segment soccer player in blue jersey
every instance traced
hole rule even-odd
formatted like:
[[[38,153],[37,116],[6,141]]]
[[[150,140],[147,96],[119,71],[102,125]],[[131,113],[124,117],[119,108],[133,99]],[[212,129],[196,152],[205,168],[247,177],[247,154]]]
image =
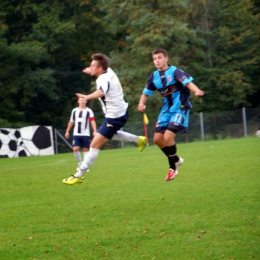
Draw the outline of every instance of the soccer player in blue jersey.
[[[82,148],[84,156],[84,159],[89,149],[90,145],[90,125],[91,123],[93,137],[96,133],[97,127],[96,128],[96,123],[94,118],[94,114],[92,110],[86,106],[87,101],[83,98],[78,98],[78,107],[73,109],[71,112],[70,120],[67,126],[67,128],[65,134],[65,138],[68,139],[69,137],[69,133],[72,127],[74,126],[73,133],[73,149],[74,155],[78,162],[77,170],[79,170],[79,168],[82,162],[82,158],[80,152],[80,148]]]
[[[96,84],[96,91],[88,95],[77,93],[75,94],[80,98],[84,98],[85,100],[98,99],[101,103],[103,111],[105,115],[105,119],[101,126],[98,129],[96,134],[91,142],[89,151],[80,167],[79,171],[73,175],[63,180],[63,183],[70,184],[81,183],[83,180],[83,176],[95,161],[97,159],[100,149],[107,141],[112,139],[115,140],[135,142],[141,152],[146,146],[146,137],[142,136],[138,136],[119,130],[124,126],[128,119],[128,113],[127,111],[128,105],[125,101],[123,95],[123,90],[120,82],[117,76],[111,68],[109,68],[109,60],[107,56],[100,53],[96,53],[91,56],[92,61],[89,67],[83,70],[84,73],[97,77]]]
[[[153,140],[156,144],[168,158],[169,165],[169,169],[165,180],[168,181],[172,180],[178,175],[178,168],[183,164],[184,159],[178,156],[175,141],[175,137],[178,132],[186,132],[188,127],[189,117],[189,111],[192,107],[192,106],[189,100],[190,95],[190,91],[194,92],[196,96],[203,96],[204,92],[197,87],[193,82],[193,78],[186,72],[167,63],[169,59],[166,50],[162,49],[157,49],[152,54],[153,62],[157,70],[151,74],[141,96],[137,110],[144,113],[146,107],[146,103],[149,97],[153,95],[155,91],[159,91],[163,99],[164,103],[157,120],[154,136]]]

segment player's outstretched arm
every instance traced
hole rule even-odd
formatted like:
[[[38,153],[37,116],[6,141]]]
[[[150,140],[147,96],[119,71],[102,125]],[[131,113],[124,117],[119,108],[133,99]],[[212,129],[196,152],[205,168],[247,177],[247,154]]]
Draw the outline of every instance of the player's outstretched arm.
[[[146,108],[145,102],[146,103],[148,99],[148,96],[144,94],[142,94],[138,105],[137,110],[140,112],[144,112]]]
[[[84,69],[83,68],[82,72],[87,74],[90,75],[91,75],[91,71],[89,67],[88,67]]]
[[[204,95],[204,91],[200,90],[193,82],[190,82],[186,84],[187,87],[192,91],[193,91],[196,96],[202,96]]]
[[[92,93],[88,95],[86,95],[79,93],[75,93],[78,98],[83,98],[88,101],[89,100],[93,99],[97,99],[104,96],[104,92],[101,90],[97,90]]]

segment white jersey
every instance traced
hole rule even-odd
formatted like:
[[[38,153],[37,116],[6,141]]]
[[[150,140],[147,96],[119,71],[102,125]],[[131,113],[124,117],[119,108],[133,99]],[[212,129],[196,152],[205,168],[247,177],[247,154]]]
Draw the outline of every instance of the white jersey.
[[[85,109],[81,109],[78,107],[76,108],[74,108],[71,113],[70,122],[74,122],[74,126],[73,135],[78,136],[90,136],[90,129],[89,124],[90,120],[94,120],[94,114],[92,110],[90,108],[86,107]]]
[[[111,68],[110,69],[109,67],[107,71],[103,73],[97,78],[96,83],[97,90],[101,90],[104,92],[104,96],[98,99],[101,101],[102,108],[106,118],[117,118],[122,116],[125,114],[128,107],[128,103],[125,102],[123,95],[123,90],[120,82],[117,76]]]

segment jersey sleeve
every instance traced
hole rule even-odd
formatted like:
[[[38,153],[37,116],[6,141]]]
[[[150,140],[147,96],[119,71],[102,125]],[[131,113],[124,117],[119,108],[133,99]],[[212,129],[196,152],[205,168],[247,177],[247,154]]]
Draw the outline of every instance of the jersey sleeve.
[[[143,95],[144,94],[148,96],[152,96],[154,93],[156,89],[156,88],[153,82],[153,73],[148,79],[147,84],[144,89],[143,91]]]
[[[74,108],[71,113],[70,120],[70,122],[75,122],[75,115],[76,111]]]
[[[176,69],[174,72],[174,76],[175,80],[181,83],[182,83],[183,86],[186,86],[186,84],[193,81],[193,77],[192,77],[187,73],[180,69]]]
[[[96,86],[97,90],[101,90],[104,92],[102,93],[107,93],[109,89],[109,83],[103,76],[102,78],[98,78],[96,81]]]
[[[89,108],[88,107],[89,115],[89,121],[94,121],[95,119],[94,120],[94,115],[93,111]]]

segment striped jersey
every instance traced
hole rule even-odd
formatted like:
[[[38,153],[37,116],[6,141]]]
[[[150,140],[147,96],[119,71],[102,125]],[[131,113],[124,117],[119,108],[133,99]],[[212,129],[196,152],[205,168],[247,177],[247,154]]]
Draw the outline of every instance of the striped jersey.
[[[169,66],[168,70],[161,71],[157,70],[152,73],[149,78],[146,86],[143,91],[143,95],[144,94],[148,96],[152,96],[155,91],[160,91],[159,92],[163,98],[164,104],[161,111],[165,111],[174,112],[178,111],[179,109],[184,110],[188,110],[192,108],[192,106],[189,100],[190,94],[190,90],[185,85],[194,79],[187,73],[182,70],[177,68],[174,66]]]
[[[103,73],[97,78],[96,82],[96,86],[97,90],[102,90],[104,94],[105,95],[98,100],[101,102],[102,108],[106,118],[117,118],[123,116],[126,112],[128,107],[128,103],[126,103],[124,99],[123,90],[120,82],[117,76],[111,68],[107,68],[109,69]]]
[[[94,114],[92,110],[90,108],[86,107],[85,109],[81,109],[78,107],[76,108],[74,108],[71,113],[70,122],[74,122],[74,126],[73,135],[78,136],[90,136],[90,128],[89,124],[90,121],[94,121]]]

